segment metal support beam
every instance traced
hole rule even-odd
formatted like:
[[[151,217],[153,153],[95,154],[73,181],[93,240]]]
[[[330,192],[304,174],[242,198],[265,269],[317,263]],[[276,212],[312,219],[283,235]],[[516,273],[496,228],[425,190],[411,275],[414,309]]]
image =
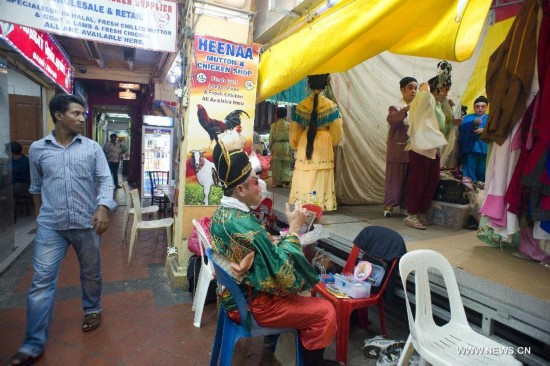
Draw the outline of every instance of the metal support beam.
[[[92,41],[83,41],[91,59],[95,60],[98,66],[98,67],[103,68],[105,67],[105,62],[103,56],[97,43],[98,42]]]

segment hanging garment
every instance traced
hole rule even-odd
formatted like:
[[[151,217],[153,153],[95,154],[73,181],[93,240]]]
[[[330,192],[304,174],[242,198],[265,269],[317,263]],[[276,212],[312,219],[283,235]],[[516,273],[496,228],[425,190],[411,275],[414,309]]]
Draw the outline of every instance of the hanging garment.
[[[505,201],[504,197],[509,183],[511,179],[520,152],[519,148],[512,148],[512,139],[510,136],[502,145],[492,144],[487,166],[485,187],[486,197],[480,212],[490,220],[490,225],[497,233],[502,235],[505,240],[511,235],[519,230],[519,221],[516,215],[508,211],[508,205]],[[512,132],[513,137],[516,135],[520,125],[517,123]]]
[[[550,72],[548,69],[550,66],[550,3],[546,0],[543,4],[543,11],[539,35],[538,52],[538,72],[540,89],[532,126],[533,143],[528,155],[526,161],[523,171],[522,184],[529,188],[531,215],[534,220],[550,220],[550,176],[547,171],[547,159],[550,153]]]
[[[291,162],[293,159],[292,150],[289,141],[289,123],[282,118],[273,123],[270,128],[269,143],[269,149],[271,152],[271,164],[273,183],[278,186],[291,182],[292,176]]]
[[[521,233],[521,238],[520,242],[519,251],[533,259],[538,261],[547,263],[550,262],[550,255],[545,252],[541,247],[541,241],[534,238],[533,235],[533,227],[528,227],[522,228]],[[543,241],[542,247],[546,247],[547,241]]]
[[[539,7],[539,0],[526,0],[518,13],[505,41],[497,49],[490,58],[487,71],[486,86],[488,98],[491,102],[491,111],[487,125],[482,134],[482,139],[487,142],[493,141],[500,145],[506,140],[514,126],[522,117],[526,109],[528,93],[531,86],[534,70],[536,56],[537,24],[537,15]]]

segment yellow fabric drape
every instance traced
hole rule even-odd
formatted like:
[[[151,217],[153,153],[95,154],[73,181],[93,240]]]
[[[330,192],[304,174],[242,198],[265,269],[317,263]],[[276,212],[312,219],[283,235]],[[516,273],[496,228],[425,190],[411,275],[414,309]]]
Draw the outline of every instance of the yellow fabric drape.
[[[308,75],[344,71],[386,50],[399,54],[462,61],[470,57],[478,40],[492,0],[482,0],[468,1],[460,21],[456,23],[458,0],[343,0],[309,24],[303,18],[296,21],[303,26],[289,37],[269,48],[261,55],[259,67],[258,101],[263,100],[289,87]]]

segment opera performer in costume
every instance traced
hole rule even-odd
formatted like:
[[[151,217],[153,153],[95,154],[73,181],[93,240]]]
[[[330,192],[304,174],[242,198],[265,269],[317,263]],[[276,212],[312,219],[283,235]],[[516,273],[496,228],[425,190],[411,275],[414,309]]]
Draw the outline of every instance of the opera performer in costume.
[[[417,80],[412,77],[405,77],[399,81],[402,98],[394,105],[390,106],[387,118],[389,128],[387,142],[384,208],[384,217],[392,217],[392,212],[394,207],[399,206],[403,210],[406,206],[406,186],[408,171],[408,151],[405,150],[408,138],[407,133],[409,122],[407,118],[410,105],[417,93]]]
[[[462,124],[459,128],[459,137],[458,141],[460,156],[462,163],[462,175],[469,178],[474,182],[478,181],[485,182],[485,177],[487,153],[488,148],[486,143],[480,139],[481,134],[487,124],[488,116],[485,112],[488,104],[488,99],[484,96],[480,96],[474,100],[474,109],[475,113],[465,116]]]
[[[311,203],[319,205],[325,211],[332,211],[337,209],[334,176],[334,154],[333,147],[340,142],[343,132],[342,121],[339,110],[335,102],[326,97],[322,93],[329,83],[329,74],[308,76],[308,85],[312,90],[312,94],[298,104],[290,126],[290,143],[292,148],[297,150],[289,201],[291,203],[298,201],[305,203]]]
[[[277,187],[288,186],[292,180],[292,174],[291,163],[293,158],[289,140],[289,124],[285,119],[287,115],[287,108],[283,106],[277,107],[277,121],[272,124],[270,128],[269,143],[269,149],[272,155],[271,164],[273,183]]]
[[[227,151],[219,141],[214,150],[214,161],[225,192],[220,206],[212,216],[211,229],[212,244],[215,255],[220,256],[248,270],[240,277],[235,277],[249,305],[250,310],[256,322],[261,326],[295,328],[305,349],[305,365],[339,365],[336,361],[323,360],[324,349],[331,344],[335,337],[337,325],[334,307],[325,299],[297,295],[302,291],[310,288],[319,281],[317,273],[304,256],[297,232],[306,219],[306,211],[298,203],[291,212],[287,203],[286,215],[290,226],[287,234],[276,243],[249,208],[259,205],[261,201],[261,189],[256,175],[245,152],[241,150]],[[235,321],[247,323],[247,319],[241,320],[234,300],[229,291],[224,289],[221,296],[221,303],[230,318]],[[245,263],[253,253],[252,265]]]
[[[445,125],[442,131],[448,143],[440,150],[440,167],[444,167],[450,169],[456,168],[458,162],[457,159],[458,154],[457,143],[458,127],[462,122],[462,115],[455,119],[453,107],[456,106],[451,99],[448,99],[448,94],[452,86],[452,82],[449,78],[442,87],[436,98],[439,102],[440,107],[445,117]],[[450,69],[452,69],[450,64],[448,64]]]
[[[444,61],[438,64],[439,70],[438,76],[428,80],[428,85],[422,84],[419,92],[411,104],[409,115],[409,143],[407,147],[409,151],[409,171],[407,205],[407,216],[404,220],[405,225],[418,229],[424,230],[431,223],[427,220],[426,215],[439,182],[440,164],[440,153],[439,149],[447,144],[444,133],[446,121],[444,113],[441,108],[441,89],[450,82],[451,74],[450,65]]]

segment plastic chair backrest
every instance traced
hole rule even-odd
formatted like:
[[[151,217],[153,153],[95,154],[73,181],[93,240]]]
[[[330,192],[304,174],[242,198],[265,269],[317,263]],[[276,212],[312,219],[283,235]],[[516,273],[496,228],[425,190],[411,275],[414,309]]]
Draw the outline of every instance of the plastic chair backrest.
[[[414,250],[406,254],[401,258],[399,269],[404,288],[406,289],[406,284],[409,274],[414,271],[416,308],[415,317],[413,318],[408,296],[406,296],[407,311],[411,335],[416,339],[428,327],[436,327],[432,312],[432,305],[428,272],[430,268],[438,270],[441,274],[444,280],[448,295],[451,317],[450,322],[469,327],[453,268],[444,256],[432,250]]]
[[[240,315],[240,319],[244,322],[245,319],[247,319],[248,311],[248,304],[235,280],[220,265],[220,264],[216,262],[212,255],[212,248],[206,248],[206,254],[210,263],[212,263],[215,271],[217,281],[230,291],[231,294],[237,305],[238,310]],[[251,329],[258,328],[260,327],[255,321],[253,316],[250,316],[251,322]]]
[[[347,275],[352,275],[357,261],[358,255],[359,254],[361,249],[358,246],[354,244],[347,260],[342,271],[342,274]]]
[[[262,201],[259,206],[252,210],[251,210],[258,219],[262,224],[266,224],[269,219],[270,219],[272,215],[273,201],[271,198],[267,197],[262,200]]]
[[[121,184],[123,188],[124,193],[126,198],[126,204],[128,208],[133,208],[133,204],[132,199],[130,193],[130,189],[127,181],[123,181]]]
[[[265,207],[266,212],[265,213],[266,215],[270,215],[272,210],[273,205],[273,201],[271,198],[265,197],[267,198],[264,198],[256,210],[261,211],[262,206]]]
[[[197,234],[199,239],[199,245],[201,254],[202,266],[208,266],[208,269],[209,267],[211,273],[214,273],[214,269],[211,263],[211,262],[206,263],[206,249],[212,248],[205,233],[202,226],[201,225],[197,220],[193,219],[192,222],[197,230]]]
[[[130,194],[132,199],[134,211],[134,224],[136,224],[142,221],[141,203],[140,200],[141,200],[138,189],[134,189],[130,191]]]
[[[321,206],[314,204],[305,204],[301,206],[303,207],[302,208],[308,209],[307,210],[315,213],[318,223],[321,219],[323,214],[323,210]]]

